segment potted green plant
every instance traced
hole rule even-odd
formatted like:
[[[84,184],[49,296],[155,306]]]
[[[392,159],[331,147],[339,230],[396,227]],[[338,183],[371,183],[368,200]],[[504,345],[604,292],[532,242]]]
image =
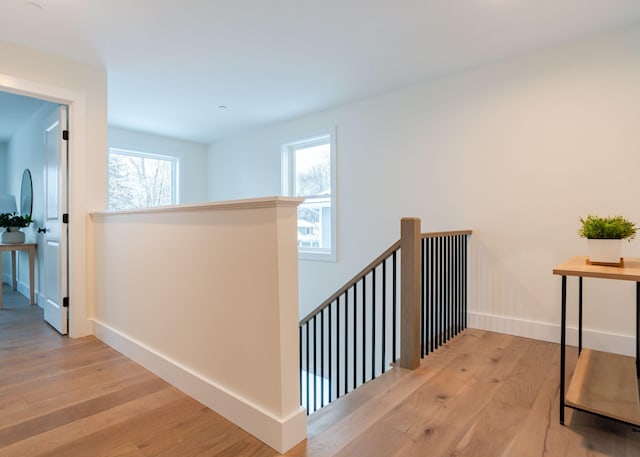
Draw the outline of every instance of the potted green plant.
[[[7,244],[15,244],[24,243],[25,239],[25,234],[19,230],[22,228],[28,227],[32,220],[30,215],[21,216],[14,212],[15,213],[4,213],[0,214],[0,227],[6,228],[6,231],[2,232],[0,236],[0,242]]]
[[[626,239],[630,242],[635,236],[638,229],[634,223],[621,216],[614,216],[600,217],[596,215],[588,215],[586,219],[580,218],[581,226],[577,233],[582,237],[587,238],[589,255],[588,261],[593,264],[610,265],[622,266],[621,248],[622,240]]]

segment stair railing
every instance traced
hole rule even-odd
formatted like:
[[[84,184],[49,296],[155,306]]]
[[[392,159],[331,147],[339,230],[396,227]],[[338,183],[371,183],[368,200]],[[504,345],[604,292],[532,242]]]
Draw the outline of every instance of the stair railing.
[[[360,385],[386,372],[397,357],[399,348],[397,339],[398,327],[399,282],[398,253],[401,244],[397,241],[300,322],[300,399],[309,414],[351,391]]]
[[[413,369],[418,368],[420,358],[435,350],[466,327],[467,238],[471,231],[420,233],[420,219],[404,217],[401,222],[401,238],[320,305],[300,321],[299,331],[300,351],[300,392],[301,404],[310,414],[389,370],[395,362],[401,367]]]
[[[468,239],[472,232],[467,230],[464,231],[426,233],[421,235],[421,326],[420,345],[422,358],[432,352],[458,334],[467,327],[467,291]]]

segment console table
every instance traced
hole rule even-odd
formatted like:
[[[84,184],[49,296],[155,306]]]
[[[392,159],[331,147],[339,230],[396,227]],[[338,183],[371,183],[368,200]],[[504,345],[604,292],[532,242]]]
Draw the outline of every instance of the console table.
[[[561,351],[560,392],[560,423],[564,425],[564,409],[567,407],[605,417],[636,426],[640,426],[640,396],[638,386],[638,378],[640,374],[640,340],[637,335],[640,330],[640,258],[625,258],[623,267],[604,266],[587,264],[587,256],[576,256],[553,269],[553,274],[562,276]],[[596,278],[632,281],[636,281],[636,358],[582,348],[582,286],[583,278]],[[579,358],[567,392],[565,392],[567,276],[579,277],[578,316],[579,321],[578,336],[578,348]]]
[[[16,252],[22,250],[28,252],[29,262],[29,280],[30,300],[30,304],[35,304],[34,293],[34,279],[35,261],[36,243],[6,244],[0,243],[0,252],[9,251],[11,252],[12,271],[12,284],[13,290],[17,290],[16,261]],[[0,283],[2,276],[2,263],[0,258]],[[2,309],[2,293],[0,293],[0,309]]]

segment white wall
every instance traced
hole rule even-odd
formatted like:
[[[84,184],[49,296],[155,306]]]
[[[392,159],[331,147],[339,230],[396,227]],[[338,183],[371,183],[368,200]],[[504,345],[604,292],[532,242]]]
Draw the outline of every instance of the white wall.
[[[7,143],[0,142],[0,194],[7,194],[6,181],[7,174],[6,171],[6,163],[7,147],[8,147]]]
[[[73,304],[70,308],[70,336],[82,336],[92,333],[91,321],[87,319],[87,312],[91,312],[94,300],[94,275],[88,266],[91,262],[93,254],[93,241],[90,236],[91,224],[88,214],[89,210],[100,210],[106,207],[107,102],[107,70],[53,56],[0,40],[0,89],[70,104],[71,134],[69,168],[70,254],[70,297]]]
[[[179,178],[180,190],[179,188],[180,203],[188,203],[203,202],[208,200],[208,186],[207,169],[208,149],[207,145],[165,137],[113,127],[109,127],[108,132],[109,136],[108,141],[109,147],[152,153],[168,156],[177,157],[180,161]]]
[[[31,171],[33,190],[33,203],[32,218],[34,222],[28,227],[21,230],[25,232],[27,241],[40,243],[43,239],[37,235],[37,228],[44,226],[45,212],[45,199],[44,182],[45,162],[44,139],[45,118],[50,114],[52,109],[57,109],[57,104],[47,103],[24,124],[18,130],[11,139],[8,145],[6,168],[9,193],[15,196],[19,211],[22,178],[25,168]],[[18,280],[20,292],[28,297],[29,283],[28,256],[26,251],[18,252]],[[45,250],[39,246],[37,251],[35,286],[36,294],[43,289],[41,266],[45,264],[42,254]],[[3,273],[10,275],[10,256],[6,253]],[[40,305],[42,298],[38,294],[36,299]]]
[[[576,235],[579,217],[591,213],[624,215],[640,223],[640,203],[638,198],[640,93],[640,27],[636,27],[528,55],[423,84],[378,98],[372,98],[212,145],[210,149],[210,198],[221,199],[266,195],[278,191],[280,180],[280,145],[289,138],[332,124],[337,126],[338,263],[302,261],[300,265],[301,316],[312,309],[399,237],[399,219],[403,216],[421,217],[423,231],[473,228],[470,304],[472,325],[528,336],[558,340],[560,313],[560,278],[552,276],[552,268],[569,256],[586,253],[586,242]],[[621,352],[631,353],[634,332],[633,285],[590,280],[585,283],[585,326],[590,329],[584,344],[605,347],[612,344]],[[570,281],[569,325],[575,325],[574,284]],[[624,256],[640,256],[640,240],[625,246]]]
[[[242,427],[279,451],[284,452],[305,438],[306,415],[299,405],[299,348],[295,343],[298,334],[296,216],[299,199],[273,199],[215,203],[97,214],[93,215],[97,251],[98,303],[95,318],[97,336],[190,395]]]

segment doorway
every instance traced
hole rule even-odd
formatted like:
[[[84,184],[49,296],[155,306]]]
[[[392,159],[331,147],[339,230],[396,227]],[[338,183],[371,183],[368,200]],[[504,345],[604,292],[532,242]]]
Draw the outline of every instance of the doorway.
[[[0,119],[12,119],[3,123],[1,136],[4,141],[2,162],[4,166],[0,167],[0,193],[10,200],[20,202],[16,209],[21,216],[31,216],[32,223],[21,230],[26,236],[25,248],[30,244],[36,244],[35,276],[31,271],[32,263],[27,250],[19,250],[3,256],[4,283],[11,277],[14,288],[23,295],[30,297],[36,292],[35,301],[44,311],[44,319],[62,335],[68,332],[68,315],[61,298],[67,295],[66,230],[62,233],[60,221],[62,211],[66,212],[66,161],[61,161],[62,155],[66,158],[66,146],[62,140],[62,129],[66,130],[66,106],[40,99],[2,92],[0,96]],[[32,198],[27,208],[22,208],[25,196],[23,179],[26,173],[30,178],[29,188]],[[12,289],[8,295],[7,299],[16,298]]]
[[[87,248],[87,228],[86,175],[86,142],[87,122],[86,113],[87,97],[84,93],[55,86],[51,86],[33,81],[0,74],[0,92],[23,95],[40,100],[68,106],[69,130],[72,139],[69,143],[69,155],[73,158],[68,168],[68,183],[70,191],[68,197],[68,206],[69,222],[67,226],[71,236],[68,249],[69,255],[68,260],[69,280],[68,284],[69,308],[69,335],[74,338],[93,334],[92,320],[88,319]]]

